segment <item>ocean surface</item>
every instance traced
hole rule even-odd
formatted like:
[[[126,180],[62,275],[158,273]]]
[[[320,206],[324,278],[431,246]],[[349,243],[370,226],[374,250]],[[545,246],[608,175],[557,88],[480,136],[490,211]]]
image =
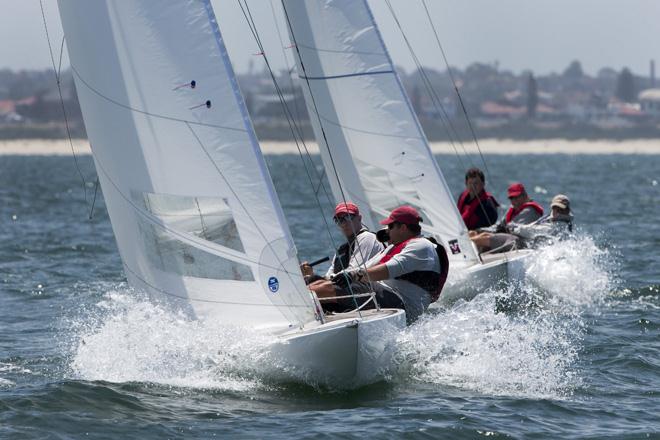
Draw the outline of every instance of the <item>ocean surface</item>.
[[[527,265],[529,283],[519,287],[538,299],[527,306],[506,313],[496,312],[495,298],[508,293],[490,289],[473,300],[431,313],[398,336],[395,368],[386,381],[354,390],[320,388],[311,383],[281,383],[274,379],[273,366],[258,362],[262,340],[215,323],[188,320],[180,314],[157,307],[127,286],[100,190],[93,208],[95,174],[90,156],[78,157],[80,174],[72,157],[0,156],[0,439],[313,438],[565,438],[660,439],[660,156],[622,155],[486,155],[490,190],[505,203],[504,189],[511,181],[524,181],[531,195],[546,206],[555,193],[565,193],[571,197],[578,231],[575,238],[545,249]],[[313,259],[332,253],[322,215],[331,216],[330,204],[321,197],[325,213],[320,211],[298,155],[279,155],[266,158],[302,259]],[[450,188],[460,193],[466,166],[482,164],[480,157],[437,156]]]

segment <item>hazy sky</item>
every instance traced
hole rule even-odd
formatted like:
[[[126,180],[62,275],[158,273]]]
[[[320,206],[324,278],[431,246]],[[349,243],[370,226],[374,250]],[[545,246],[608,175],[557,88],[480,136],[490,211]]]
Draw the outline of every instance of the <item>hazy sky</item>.
[[[628,66],[637,74],[648,75],[650,58],[660,62],[660,0],[426,0],[443,45],[452,65],[463,67],[475,61],[488,62],[498,61],[501,68],[519,72],[528,68],[538,73],[561,72],[573,59],[580,59],[586,72],[592,74],[605,65],[617,69]],[[33,69],[50,67],[51,63],[38,0],[0,0],[0,68]],[[264,61],[253,55],[257,49],[235,0],[212,0],[217,15],[236,70],[246,71],[251,60],[255,69],[261,69]],[[425,65],[445,69],[420,0],[392,0],[392,4],[415,50]],[[248,0],[272,63],[279,67],[285,64],[273,20],[271,1],[275,4],[279,21],[282,17],[278,0]],[[410,55],[383,0],[369,0],[394,61],[408,70],[415,68]],[[62,32],[55,0],[43,0],[52,41],[57,57],[62,36]],[[285,29],[281,24],[284,37],[288,39]]]

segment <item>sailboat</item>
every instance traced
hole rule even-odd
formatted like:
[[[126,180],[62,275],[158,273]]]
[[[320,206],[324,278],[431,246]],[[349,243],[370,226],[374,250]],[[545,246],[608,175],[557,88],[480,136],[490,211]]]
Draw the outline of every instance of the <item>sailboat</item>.
[[[287,379],[313,378],[315,383],[337,386],[351,386],[377,381],[386,371],[397,331],[405,326],[404,311],[381,309],[350,313],[332,318],[323,316],[317,299],[307,290],[300,272],[296,249],[264,160],[209,0],[156,2],[151,0],[58,0],[59,9],[86,129],[92,146],[93,158],[128,282],[160,302],[171,304],[195,317],[203,317],[264,332],[273,336],[272,352]]]
[[[282,0],[283,7],[306,103],[333,195],[337,201],[351,200],[361,207],[364,223],[373,231],[394,207],[405,204],[415,206],[423,217],[422,229],[426,235],[433,236],[445,246],[450,260],[449,278],[439,299],[439,304],[450,304],[460,298],[469,299],[501,280],[520,278],[523,271],[522,261],[529,251],[518,251],[480,256],[471,240],[439,166],[432,154],[425,135],[403,88],[366,0],[336,0],[329,2],[310,0]]]

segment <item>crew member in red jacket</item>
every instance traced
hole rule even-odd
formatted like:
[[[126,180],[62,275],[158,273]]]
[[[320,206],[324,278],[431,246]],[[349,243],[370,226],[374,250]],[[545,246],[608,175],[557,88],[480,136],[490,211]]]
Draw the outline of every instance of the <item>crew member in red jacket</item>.
[[[466,188],[460,196],[457,203],[459,211],[468,229],[473,230],[490,226],[496,223],[498,215],[497,208],[499,205],[494,196],[485,190],[485,178],[484,173],[478,168],[474,167],[467,170],[465,177],[465,184]]]
[[[471,232],[470,236],[473,242],[478,246],[481,251],[495,251],[502,252],[514,249],[518,236],[509,233],[514,225],[523,225],[532,223],[539,219],[543,214],[543,208],[536,202],[530,199],[522,183],[514,183],[508,187],[508,197],[511,204],[504,218],[492,229],[479,232]]]
[[[402,206],[393,210],[387,218],[379,223],[387,226],[389,235],[389,246],[366,262],[363,266],[346,269],[334,275],[332,280],[341,288],[356,293],[373,291],[381,308],[399,308],[405,310],[407,322],[410,323],[417,319],[439,295],[447,275],[448,261],[440,256],[445,252],[431,241],[421,235],[421,217],[416,209],[410,206]],[[350,306],[356,301],[350,298],[345,301]],[[364,308],[374,308],[374,303],[367,303]],[[316,291],[319,297],[327,297],[324,293]],[[362,303],[367,298],[358,298]]]

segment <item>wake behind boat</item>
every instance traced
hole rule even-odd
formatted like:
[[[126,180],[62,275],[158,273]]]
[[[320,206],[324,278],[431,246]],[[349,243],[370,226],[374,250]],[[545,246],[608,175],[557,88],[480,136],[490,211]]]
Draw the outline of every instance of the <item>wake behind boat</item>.
[[[296,249],[268,173],[211,6],[210,1],[155,3],[147,0],[82,2],[75,0],[59,0],[59,7],[85,124],[117,244],[129,283],[161,300],[165,300],[193,315],[259,329],[279,337],[271,349],[282,362],[284,375],[294,380],[305,374],[316,374],[314,382],[351,386],[378,380],[387,370],[389,344],[406,322],[402,310],[361,311],[326,320],[302,279]]]

